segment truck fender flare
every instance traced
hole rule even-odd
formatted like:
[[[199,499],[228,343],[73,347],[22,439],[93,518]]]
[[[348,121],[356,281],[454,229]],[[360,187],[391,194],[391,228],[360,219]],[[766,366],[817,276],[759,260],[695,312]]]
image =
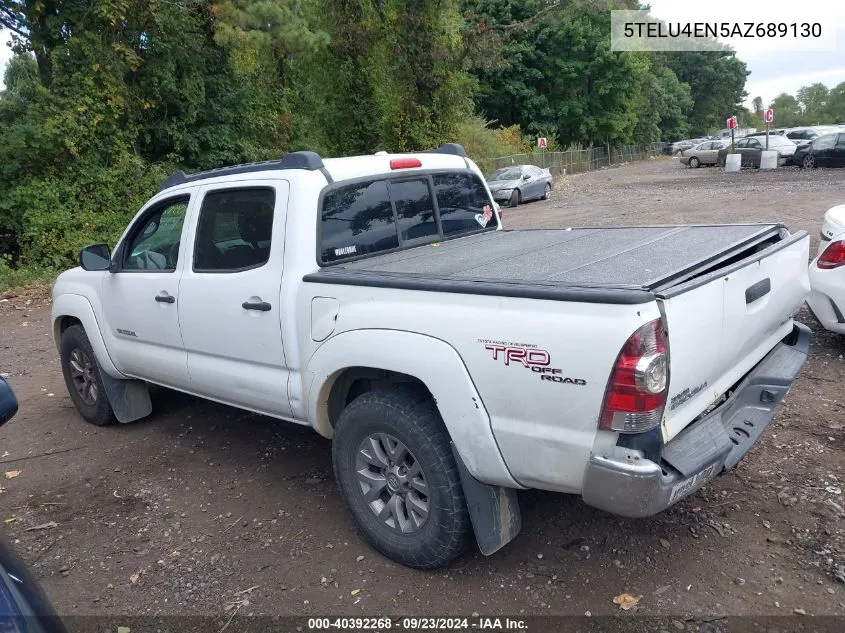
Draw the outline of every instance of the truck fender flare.
[[[77,294],[63,294],[56,298],[53,304],[51,317],[54,342],[58,352],[61,344],[61,318],[72,317],[80,321],[94,351],[107,397],[119,423],[129,423],[147,416],[152,412],[152,406],[147,385],[141,381],[126,378],[115,366],[109,355],[91,304],[85,296]]]
[[[355,367],[366,367],[406,374],[420,380],[430,391],[457,451],[469,473],[475,478],[489,484],[521,488],[509,472],[493,435],[490,418],[461,357],[454,348],[442,340],[425,335],[395,330],[368,329],[346,331],[327,340],[311,358],[303,372],[307,418],[313,428],[326,438],[332,438],[333,430],[329,416],[328,400],[334,383],[344,370]]]
[[[63,317],[71,317],[80,321],[95,353],[99,365],[102,371],[114,378],[119,379],[125,378],[112,361],[107,349],[93,308],[88,298],[79,294],[62,294],[54,299],[52,310],[52,329],[55,347],[60,351],[61,339],[61,332],[60,325]]]

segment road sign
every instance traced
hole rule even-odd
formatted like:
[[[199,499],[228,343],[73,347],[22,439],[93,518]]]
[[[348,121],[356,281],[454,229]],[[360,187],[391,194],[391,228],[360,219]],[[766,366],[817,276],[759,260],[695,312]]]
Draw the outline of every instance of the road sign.
[[[547,137],[538,137],[537,142],[537,147],[543,149],[547,149],[548,146]]]
[[[732,116],[727,120],[728,128],[732,130],[736,128],[737,126],[737,120],[736,116]]]
[[[768,123],[772,123],[773,121],[773,109],[770,108],[765,111],[765,122]]]

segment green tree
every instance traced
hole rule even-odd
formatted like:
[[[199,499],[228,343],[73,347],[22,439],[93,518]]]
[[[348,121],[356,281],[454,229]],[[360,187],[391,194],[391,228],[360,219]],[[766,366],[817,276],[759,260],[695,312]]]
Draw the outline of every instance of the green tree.
[[[702,134],[713,128],[722,128],[727,118],[738,113],[746,96],[745,83],[749,73],[744,62],[738,59],[732,52],[703,51],[693,52],[660,53],[667,67],[672,69],[680,81],[689,84],[694,105],[691,112],[689,121],[692,134]]]
[[[752,107],[751,109],[755,117],[762,119],[763,111],[763,102],[762,97],[758,96],[752,100]]]
[[[842,82],[829,91],[827,104],[828,122],[845,123],[845,82]]]
[[[773,99],[770,106],[774,111],[774,122],[777,127],[793,127],[803,124],[803,115],[799,103],[795,97],[786,93],[782,93]]]
[[[826,123],[828,106],[829,90],[823,83],[815,83],[808,86],[803,87],[797,91],[797,99],[801,107],[804,121],[808,125],[813,125]]]

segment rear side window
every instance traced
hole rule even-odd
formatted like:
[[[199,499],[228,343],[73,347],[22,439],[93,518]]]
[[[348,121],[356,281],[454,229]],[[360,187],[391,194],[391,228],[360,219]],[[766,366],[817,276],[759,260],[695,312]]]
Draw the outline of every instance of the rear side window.
[[[395,249],[401,246],[433,242],[460,234],[497,229],[497,224],[492,212],[492,203],[482,182],[477,175],[465,172],[452,172],[409,178],[383,179],[345,185],[329,190],[324,196],[321,213],[320,258],[324,264]]]
[[[328,262],[396,248],[399,244],[393,212],[386,181],[381,180],[346,186],[332,190],[324,198],[321,223],[321,237],[322,261]]]
[[[260,267],[267,263],[270,254],[275,200],[274,189],[256,188],[214,191],[207,194],[202,204],[195,243],[194,272],[231,272]]]

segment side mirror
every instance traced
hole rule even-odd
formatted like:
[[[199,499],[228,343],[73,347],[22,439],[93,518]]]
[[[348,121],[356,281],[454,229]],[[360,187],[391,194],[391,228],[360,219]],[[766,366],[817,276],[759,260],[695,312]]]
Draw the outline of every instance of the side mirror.
[[[0,377],[0,427],[11,419],[18,412],[18,402],[12,389],[4,379]]]
[[[530,180],[531,176],[529,174],[525,174],[524,176],[523,174],[522,180],[525,181]]]
[[[111,255],[108,245],[104,244],[96,244],[87,246],[81,250],[79,262],[81,267],[87,271],[102,271],[109,270],[111,263]]]

